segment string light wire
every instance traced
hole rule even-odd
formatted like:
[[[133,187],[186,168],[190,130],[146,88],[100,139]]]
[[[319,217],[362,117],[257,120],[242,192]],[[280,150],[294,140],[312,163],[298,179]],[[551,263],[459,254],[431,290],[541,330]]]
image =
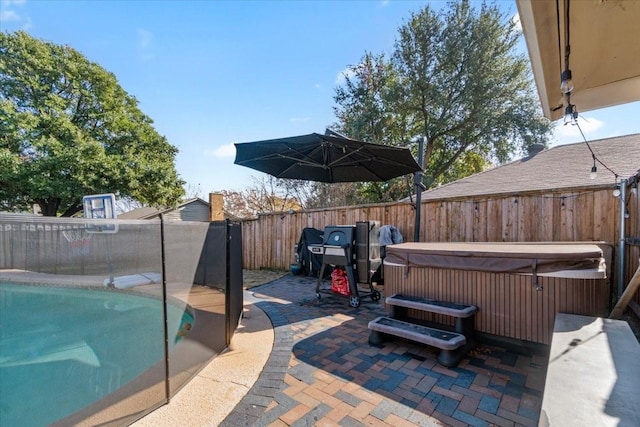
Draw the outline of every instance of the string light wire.
[[[585,136],[583,131],[582,130],[578,121],[576,120],[575,124],[578,128],[582,137],[594,160],[598,162],[602,166],[613,174],[615,178],[615,182],[617,183],[619,176],[617,173],[610,168],[601,160],[597,157],[591,146]]]

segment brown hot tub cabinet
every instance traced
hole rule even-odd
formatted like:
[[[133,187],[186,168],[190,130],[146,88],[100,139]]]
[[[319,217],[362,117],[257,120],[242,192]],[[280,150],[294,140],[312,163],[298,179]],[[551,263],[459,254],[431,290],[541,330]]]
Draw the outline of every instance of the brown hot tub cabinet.
[[[559,312],[591,316],[606,316],[610,287],[606,272],[611,250],[609,245],[602,243],[421,243],[417,242],[388,246],[384,263],[385,295],[397,294],[477,306],[474,323],[475,331],[507,338],[545,344],[551,344],[555,314]],[[422,321],[453,325],[453,319],[449,316],[408,309],[408,316]]]

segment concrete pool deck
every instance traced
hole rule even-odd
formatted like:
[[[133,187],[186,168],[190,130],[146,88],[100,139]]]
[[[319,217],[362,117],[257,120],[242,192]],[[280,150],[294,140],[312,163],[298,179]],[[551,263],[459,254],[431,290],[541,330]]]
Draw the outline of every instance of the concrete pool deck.
[[[138,427],[173,427],[182,425],[197,426],[218,426],[236,406],[249,391],[259,377],[272,350],[274,338],[273,329],[264,325],[272,325],[266,314],[254,304],[255,300],[250,292],[245,291],[243,318],[232,339],[230,347],[226,352],[216,357],[182,388],[171,401],[143,418],[132,425]]]
[[[234,337],[231,350],[215,359],[167,405],[137,422],[135,426],[173,426],[177,425],[233,427],[260,426],[472,426],[538,426],[547,360],[546,354],[534,354],[483,344],[467,355],[458,367],[449,369],[437,364],[435,350],[404,340],[394,340],[375,347],[368,344],[368,322],[384,312],[384,304],[364,299],[359,309],[350,307],[347,299],[329,294],[318,301],[315,295],[315,278],[288,275],[245,292],[245,318]]]

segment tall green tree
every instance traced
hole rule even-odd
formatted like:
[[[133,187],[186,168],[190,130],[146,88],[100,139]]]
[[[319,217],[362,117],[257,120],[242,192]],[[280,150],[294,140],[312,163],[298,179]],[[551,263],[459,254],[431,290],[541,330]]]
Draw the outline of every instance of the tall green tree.
[[[398,85],[398,75],[383,54],[377,55],[367,52],[356,66],[349,67],[349,73],[345,77],[344,85],[336,87],[334,112],[338,120],[334,130],[353,138],[369,142],[398,146],[407,144],[408,123],[404,121],[404,116],[397,114],[395,105],[391,101],[395,98],[394,93]],[[355,203],[378,202],[387,202],[397,200],[408,195],[407,177],[403,177],[384,182],[366,182],[343,185],[340,192],[349,195],[343,202],[350,200]],[[324,194],[317,190],[318,195]]]
[[[132,198],[148,205],[161,206],[174,206],[184,194],[183,183],[173,165],[178,150],[154,129],[152,120],[139,110],[137,101],[119,85],[115,76],[70,47],[58,45],[36,39],[24,32],[0,33],[0,207],[7,209],[24,209],[36,202],[45,216],[70,216],[82,210],[81,199],[84,194],[114,193],[118,196]]]
[[[397,114],[396,107],[392,102],[395,98],[394,93],[398,85],[398,76],[391,63],[386,59],[384,54],[378,55],[366,52],[358,65],[350,66],[343,85],[336,87],[334,112],[338,120],[337,126],[340,133],[359,139],[370,142],[384,143],[388,145],[403,145],[406,141],[407,124],[403,121],[403,117]]]
[[[494,5],[483,4],[475,10],[468,0],[450,2],[438,12],[428,5],[410,17],[399,29],[393,53],[388,61],[382,56],[365,55],[359,65],[353,67],[345,85],[337,89],[335,98],[338,121],[337,127],[354,138],[369,136],[372,142],[406,145],[417,151],[417,145],[409,143],[425,136],[424,153],[424,184],[431,187],[484,170],[488,165],[505,162],[515,154],[526,154],[535,143],[546,144],[552,124],[542,116],[526,58],[515,51],[520,35],[514,23]]]

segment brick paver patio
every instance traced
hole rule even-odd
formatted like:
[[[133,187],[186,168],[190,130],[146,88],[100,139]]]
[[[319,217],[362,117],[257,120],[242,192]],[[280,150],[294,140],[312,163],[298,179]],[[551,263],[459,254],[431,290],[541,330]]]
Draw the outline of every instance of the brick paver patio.
[[[383,301],[374,302],[364,297],[361,306],[353,309],[344,297],[323,294],[319,302],[315,295],[315,279],[301,276],[287,276],[250,290],[262,301],[256,304],[270,317],[275,333],[274,348],[261,376],[250,391],[223,422],[222,426],[418,426],[534,426],[538,424],[547,359],[545,355],[521,354],[499,347],[481,344],[455,368],[449,369],[437,364],[435,350],[400,338],[375,347],[368,344],[368,321],[385,313]]]

